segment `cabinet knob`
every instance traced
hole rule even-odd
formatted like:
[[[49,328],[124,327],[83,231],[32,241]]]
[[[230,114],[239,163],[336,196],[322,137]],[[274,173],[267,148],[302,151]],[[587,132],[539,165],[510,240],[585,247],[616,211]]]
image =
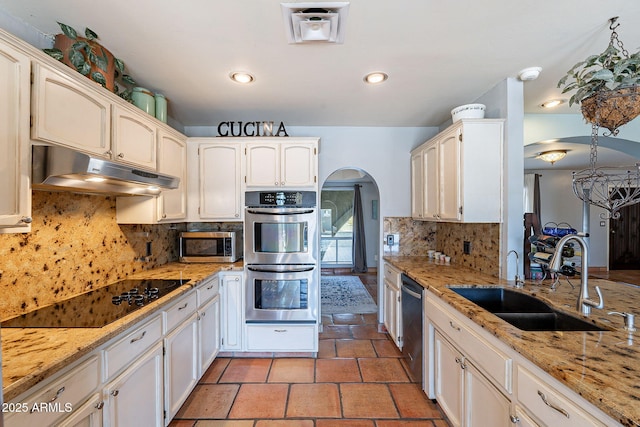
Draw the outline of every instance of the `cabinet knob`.
[[[33,220],[32,217],[23,217],[20,219],[20,223],[28,224],[32,223]]]
[[[98,403],[95,406],[95,408],[99,410],[103,409],[104,405],[104,402],[102,401]]]
[[[285,182],[281,182],[280,185],[283,186],[285,185]]]
[[[277,182],[275,182],[274,185],[277,186],[280,184]]]
[[[119,392],[119,390],[115,390],[110,393],[110,394],[114,397],[118,396]]]
[[[124,158],[125,157],[124,153],[119,153],[117,156],[120,158]]]
[[[108,157],[111,157],[113,153],[111,152],[113,151],[109,150],[105,152],[104,155]]]
[[[515,424],[520,422],[520,421],[519,417],[514,415],[510,415],[510,421]]]
[[[235,216],[237,218],[240,216],[239,213],[236,213]]]
[[[165,215],[164,213],[162,216],[163,219],[166,219],[167,217],[166,213]]]

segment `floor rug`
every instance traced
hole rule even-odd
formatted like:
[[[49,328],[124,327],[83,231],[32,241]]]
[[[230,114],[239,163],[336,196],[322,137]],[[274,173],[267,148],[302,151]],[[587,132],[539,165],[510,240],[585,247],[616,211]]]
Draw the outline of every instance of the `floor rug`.
[[[373,299],[358,276],[321,276],[321,314],[352,314],[373,313],[377,312],[377,307]]]

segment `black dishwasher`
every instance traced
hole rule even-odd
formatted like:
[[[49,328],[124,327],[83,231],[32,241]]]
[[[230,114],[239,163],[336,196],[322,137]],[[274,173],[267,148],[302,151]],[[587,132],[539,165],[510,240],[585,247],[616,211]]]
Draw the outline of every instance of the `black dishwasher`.
[[[403,330],[402,332],[403,344],[402,350],[403,360],[410,373],[412,381],[421,384],[423,383],[423,302],[424,288],[406,275],[402,273],[402,293],[401,298]]]

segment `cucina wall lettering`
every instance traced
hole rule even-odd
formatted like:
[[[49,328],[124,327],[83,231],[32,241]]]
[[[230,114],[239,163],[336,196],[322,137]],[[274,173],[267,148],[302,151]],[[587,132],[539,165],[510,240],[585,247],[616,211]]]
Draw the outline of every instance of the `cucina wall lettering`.
[[[218,124],[218,136],[223,137],[255,137],[268,136],[287,137],[289,136],[283,122],[280,122],[274,132],[274,121],[253,121],[245,122],[225,121]]]

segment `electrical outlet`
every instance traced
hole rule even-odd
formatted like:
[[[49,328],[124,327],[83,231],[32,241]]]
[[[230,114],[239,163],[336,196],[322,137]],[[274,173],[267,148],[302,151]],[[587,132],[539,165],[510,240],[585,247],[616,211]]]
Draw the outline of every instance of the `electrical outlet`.
[[[386,237],[386,245],[389,246],[393,246],[394,244],[394,235],[392,234],[388,234]]]
[[[463,253],[467,255],[471,254],[471,242],[469,241],[464,241],[463,244]]]

